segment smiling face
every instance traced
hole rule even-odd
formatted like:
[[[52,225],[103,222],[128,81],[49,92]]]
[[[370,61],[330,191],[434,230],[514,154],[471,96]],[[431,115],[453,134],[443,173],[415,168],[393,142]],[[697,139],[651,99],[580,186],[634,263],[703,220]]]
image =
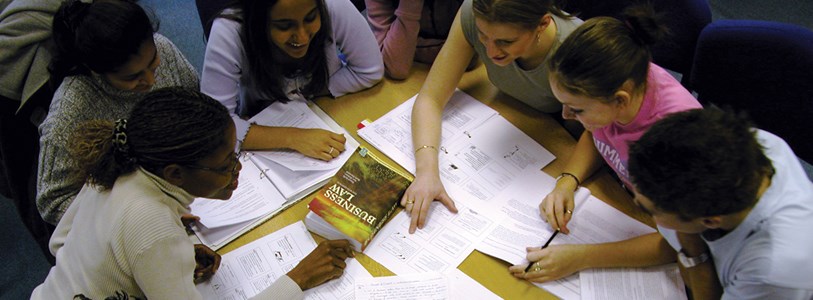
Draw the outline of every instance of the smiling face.
[[[485,47],[488,58],[495,64],[499,66],[505,66],[520,58],[529,58],[534,53],[537,36],[543,28],[538,28],[531,30],[515,25],[507,23],[490,22],[480,18],[475,18],[475,22],[478,32],[478,39]]]
[[[321,28],[321,16],[315,0],[281,0],[271,7],[269,18],[269,38],[271,42],[289,56],[293,58],[301,58],[305,56],[307,52],[312,39]]]
[[[155,83],[155,73],[160,64],[161,60],[153,39],[154,38],[150,38],[141,44],[137,53],[131,56],[129,60],[123,65],[117,69],[103,74],[103,78],[112,86],[120,90],[139,92],[146,92],[150,90]]]
[[[215,199],[228,200],[238,185],[239,172],[242,166],[235,152],[236,136],[235,126],[231,122],[224,134],[223,141],[225,142],[211,154],[198,161],[193,166],[187,166],[183,168],[188,176],[181,187],[194,196]]]
[[[579,95],[575,95],[567,91],[558,84],[554,74],[549,77],[552,93],[563,106],[562,113],[562,118],[567,119],[577,120],[584,126],[586,130],[591,131],[607,126],[616,121],[622,111],[622,105],[616,101],[606,102],[600,99]]]

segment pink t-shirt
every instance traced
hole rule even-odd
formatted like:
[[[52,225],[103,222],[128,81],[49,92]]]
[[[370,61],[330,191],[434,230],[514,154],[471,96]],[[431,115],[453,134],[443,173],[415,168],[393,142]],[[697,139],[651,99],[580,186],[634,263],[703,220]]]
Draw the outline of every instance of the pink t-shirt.
[[[633,121],[627,124],[620,124],[616,122],[604,127],[597,129],[592,132],[595,146],[605,161],[619,176],[627,187],[632,188],[627,167],[629,151],[629,144],[636,141],[656,122],[671,113],[702,108],[701,104],[670,74],[662,68],[650,62],[648,74],[646,92],[640,109]]]

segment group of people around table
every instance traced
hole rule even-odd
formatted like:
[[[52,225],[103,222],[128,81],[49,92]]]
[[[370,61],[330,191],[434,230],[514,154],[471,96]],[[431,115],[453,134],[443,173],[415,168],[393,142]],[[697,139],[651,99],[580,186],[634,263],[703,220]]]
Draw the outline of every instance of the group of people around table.
[[[238,185],[241,165],[236,152],[245,150],[290,149],[319,160],[331,160],[345,150],[345,136],[327,130],[256,125],[245,120],[276,101],[342,96],[374,86],[385,75],[397,80],[408,76],[413,62],[433,64],[412,110],[412,141],[415,146],[416,176],[400,202],[411,218],[410,234],[430,223],[429,208],[435,200],[456,213],[455,205],[439,179],[438,158],[442,111],[465,71],[483,63],[491,83],[504,93],[541,112],[548,113],[579,137],[551,192],[539,200],[539,215],[554,229],[567,235],[574,208],[574,190],[604,165],[608,165],[631,194],[636,205],[651,215],[660,232],[612,243],[528,248],[528,264],[512,266],[506,272],[533,282],[551,281],[588,268],[649,266],[679,261],[693,298],[758,298],[813,299],[813,237],[804,230],[813,227],[813,188],[788,145],[781,138],[755,128],[742,115],[703,107],[669,72],[652,62],[649,47],[669,34],[649,6],[628,7],[621,19],[600,16],[584,21],[557,8],[552,0],[367,0],[367,19],[347,0],[241,0],[221,11],[212,22],[201,77],[168,38],[157,33],[155,24],[138,4],[125,0],[67,0],[53,18],[53,36],[57,49],[49,70],[64,77],[42,126],[36,202],[44,220],[57,225],[49,246],[57,261],[44,282],[34,290],[31,299],[75,298],[200,299],[194,283],[208,280],[217,270],[220,257],[208,247],[192,244],[184,228],[195,219],[188,207],[198,197],[228,200]],[[303,298],[303,291],[342,275],[346,258],[355,256],[348,241],[326,241],[256,298]]]

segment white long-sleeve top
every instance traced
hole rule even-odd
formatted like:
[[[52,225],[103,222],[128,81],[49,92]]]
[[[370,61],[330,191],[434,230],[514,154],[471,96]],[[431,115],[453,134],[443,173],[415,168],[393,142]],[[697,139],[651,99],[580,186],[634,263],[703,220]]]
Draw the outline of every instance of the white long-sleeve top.
[[[325,50],[329,77],[328,88],[330,93],[336,97],[368,88],[380,81],[384,73],[384,63],[375,38],[366,21],[349,0],[326,0],[326,9],[330,16],[332,29],[331,42],[326,43]],[[201,91],[222,103],[232,115],[236,126],[238,139],[241,143],[246,136],[250,123],[240,117],[246,117],[246,107],[251,107],[253,103],[246,103],[245,93],[242,76],[248,76],[246,52],[240,37],[241,23],[236,21],[224,18],[217,18],[213,23],[206,49],[201,79]],[[290,85],[303,86],[307,79],[295,78],[291,80]],[[344,57],[344,63],[339,56],[340,52]]]
[[[56,265],[52,267],[45,281],[34,290],[31,299],[72,299],[79,295],[92,299],[106,299],[110,297],[117,299],[202,299],[193,282],[193,275],[196,264],[194,247],[181,222],[181,214],[187,213],[194,197],[182,189],[142,169],[118,178],[111,190],[101,191],[92,186],[85,185],[59,222],[49,244],[51,252],[56,258]],[[304,294],[296,283],[287,276],[282,276],[253,299],[302,299]]]

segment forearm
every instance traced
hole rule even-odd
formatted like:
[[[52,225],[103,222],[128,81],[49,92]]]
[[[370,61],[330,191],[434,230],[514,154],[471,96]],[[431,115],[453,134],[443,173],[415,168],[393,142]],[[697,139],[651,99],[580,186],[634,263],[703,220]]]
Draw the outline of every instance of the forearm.
[[[719,299],[722,295],[722,287],[719,281],[713,261],[711,257],[707,261],[690,268],[685,268],[681,266],[681,271],[687,285],[691,291],[693,298],[698,300],[705,299]],[[699,235],[686,234],[678,232],[677,235],[684,253],[687,257],[697,257],[705,253],[710,253],[707,244],[701,239]]]
[[[474,52],[463,36],[462,28],[459,22],[459,12],[457,17],[454,21],[450,35],[446,44],[441,50],[435,63],[431,69],[416,99],[412,113],[412,127],[413,145],[415,149],[425,145],[436,147],[437,151],[421,150],[416,153],[416,176],[429,175],[434,175],[438,173],[437,158],[437,152],[442,150],[440,143],[442,126],[441,121],[443,110],[463,75],[466,67]],[[424,152],[435,152],[430,154]]]
[[[595,146],[591,133],[587,131],[582,133],[573,152],[562,170],[563,173],[569,173],[575,176],[583,183],[589,177],[602,165],[603,161]],[[567,187],[570,190],[575,190],[577,186],[576,180],[568,176],[566,176],[557,182],[557,186]]]
[[[583,245],[582,265],[580,269],[619,267],[644,267],[657,265],[674,262],[676,253],[672,247],[657,233],[652,233],[622,241],[608,243]]]
[[[415,0],[411,1],[400,1],[396,10],[390,7],[391,3],[384,4],[374,1],[367,1],[374,5],[368,6],[368,18],[381,50],[387,75],[395,79],[403,79],[407,77],[412,64],[416,49],[420,24],[421,11],[423,6],[423,0]]]
[[[297,137],[302,129],[293,127],[271,127],[254,124],[249,129],[245,139],[242,145],[242,150],[258,150],[281,149],[292,149],[297,140]]]

